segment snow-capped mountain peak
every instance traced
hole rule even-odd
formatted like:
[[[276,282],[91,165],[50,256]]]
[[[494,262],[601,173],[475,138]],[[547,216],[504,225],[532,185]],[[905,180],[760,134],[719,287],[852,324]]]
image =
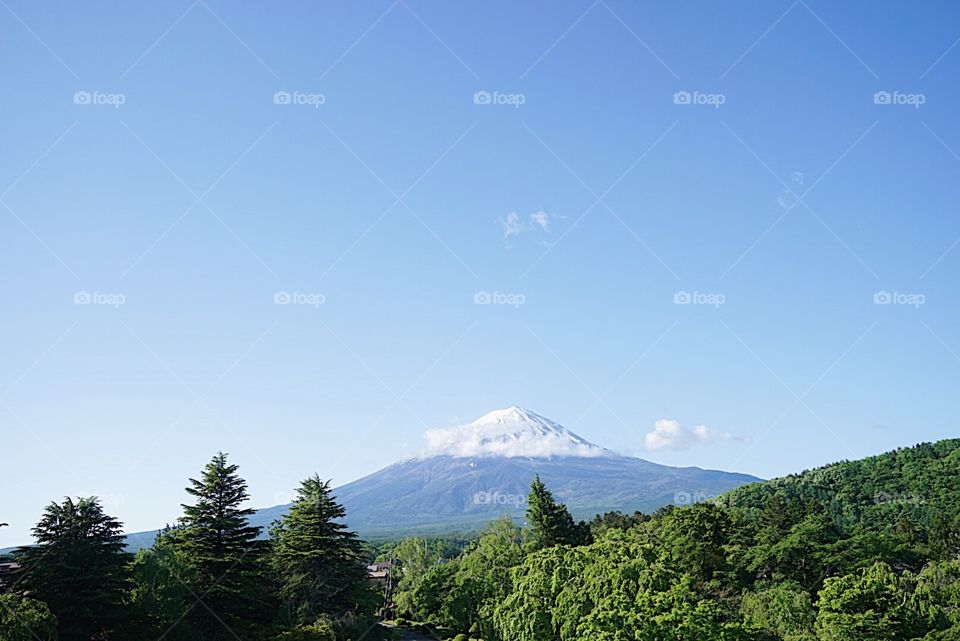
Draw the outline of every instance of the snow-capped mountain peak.
[[[425,435],[429,447],[420,454],[422,458],[437,456],[469,457],[488,456],[541,458],[565,456],[591,457],[612,456],[612,452],[594,444],[554,422],[531,411],[518,406],[495,410],[468,424],[454,427],[429,430]]]

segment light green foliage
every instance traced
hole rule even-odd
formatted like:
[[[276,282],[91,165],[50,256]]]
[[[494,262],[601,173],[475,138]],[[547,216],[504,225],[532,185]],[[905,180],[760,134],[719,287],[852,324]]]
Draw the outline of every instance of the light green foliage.
[[[312,624],[308,625],[300,625],[284,631],[276,637],[276,641],[337,641],[337,637],[333,621],[324,615]]]
[[[396,600],[401,613],[413,619],[466,632],[478,630],[488,639],[493,632],[491,621],[494,607],[508,594],[510,583],[510,569],[523,560],[526,540],[523,533],[507,516],[493,522],[484,529],[477,541],[456,558],[443,562],[436,550],[430,558],[436,560],[420,576],[405,574],[401,592]],[[408,551],[416,562],[424,559],[422,555],[412,553],[422,549],[423,540],[413,540]]]
[[[133,585],[130,595],[130,602],[144,618],[149,629],[158,636],[166,632],[166,638],[172,641],[190,638],[182,626],[170,626],[182,616],[190,598],[190,592],[188,587],[187,568],[182,552],[173,544],[168,530],[159,535],[153,547],[138,551],[131,567],[132,573]]]
[[[815,641],[814,624],[816,613],[812,603],[811,595],[798,584],[786,582],[774,586],[743,594],[741,610],[745,626],[749,629],[762,631],[784,641]]]
[[[899,575],[884,563],[878,563],[857,574],[828,578],[819,594],[819,612],[816,623],[818,637],[823,641],[890,641],[915,638],[922,633],[919,613],[912,601],[915,579],[908,573]]]
[[[532,554],[514,573],[512,593],[495,612],[494,621],[500,638],[521,641],[578,641],[583,638],[610,641],[658,640],[677,641],[712,639],[746,639],[750,637],[735,621],[735,615],[728,607],[704,594],[693,577],[671,562],[672,551],[657,550],[645,532],[638,529],[628,532],[610,531],[591,546],[572,548],[556,547]]]
[[[960,559],[933,563],[924,568],[918,577],[915,593],[915,599],[919,612],[932,627],[960,626]]]
[[[55,641],[57,637],[57,619],[50,611],[46,604],[29,598],[23,598],[10,594],[0,594],[0,641]]]
[[[511,569],[523,560],[525,538],[520,528],[516,527],[508,516],[490,523],[482,533],[477,543],[462,555],[453,582],[451,598],[445,609],[449,623],[458,629],[468,631],[478,628],[485,638],[491,638],[493,613],[495,608],[509,593]]]

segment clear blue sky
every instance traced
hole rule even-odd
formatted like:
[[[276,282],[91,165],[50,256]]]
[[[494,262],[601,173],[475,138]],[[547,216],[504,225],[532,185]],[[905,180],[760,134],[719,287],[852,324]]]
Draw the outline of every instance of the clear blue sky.
[[[1,0],[0,47],[4,107],[0,127],[0,262],[0,429],[3,435],[0,545],[22,543],[45,502],[67,495],[98,493],[131,530],[152,528],[177,517],[185,483],[219,448],[230,453],[250,482],[254,506],[276,504],[308,473],[346,482],[419,450],[425,429],[470,420],[493,408],[519,403],[604,446],[669,464],[732,469],[766,477],[957,434],[960,329],[956,282],[960,259],[960,121],[960,8],[954,3],[780,1],[719,3],[297,2],[44,3]],[[674,447],[645,451],[645,437],[662,418],[681,425]],[[474,304],[479,291],[498,292],[492,304]],[[873,303],[881,291],[896,293],[889,305]],[[274,304],[277,292],[290,292],[291,304]],[[675,104],[676,92],[689,92],[691,104]],[[690,292],[692,304],[675,304],[679,292]],[[701,443],[690,430],[708,426]]]

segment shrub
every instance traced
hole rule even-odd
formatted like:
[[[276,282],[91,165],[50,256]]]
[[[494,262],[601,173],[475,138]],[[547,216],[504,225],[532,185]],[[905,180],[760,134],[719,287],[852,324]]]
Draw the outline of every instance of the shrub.
[[[315,624],[307,626],[298,626],[279,634],[276,641],[337,641],[333,623],[327,617],[321,617]]]

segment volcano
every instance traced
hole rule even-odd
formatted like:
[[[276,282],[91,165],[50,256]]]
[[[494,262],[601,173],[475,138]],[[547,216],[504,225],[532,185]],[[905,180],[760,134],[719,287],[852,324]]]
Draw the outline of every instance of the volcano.
[[[538,474],[557,499],[565,503],[575,517],[583,520],[611,510],[649,512],[669,504],[684,504],[713,497],[736,487],[761,480],[749,475],[690,467],[670,467],[634,457],[621,455],[595,444],[555,422],[520,406],[493,411],[466,425],[427,431],[427,447],[416,457],[396,463],[336,489],[335,494],[347,510],[347,525],[366,536],[424,533],[474,529],[504,514],[519,520],[524,515],[530,482]],[[286,511],[286,505],[259,510],[253,520],[256,525],[267,525]]]

